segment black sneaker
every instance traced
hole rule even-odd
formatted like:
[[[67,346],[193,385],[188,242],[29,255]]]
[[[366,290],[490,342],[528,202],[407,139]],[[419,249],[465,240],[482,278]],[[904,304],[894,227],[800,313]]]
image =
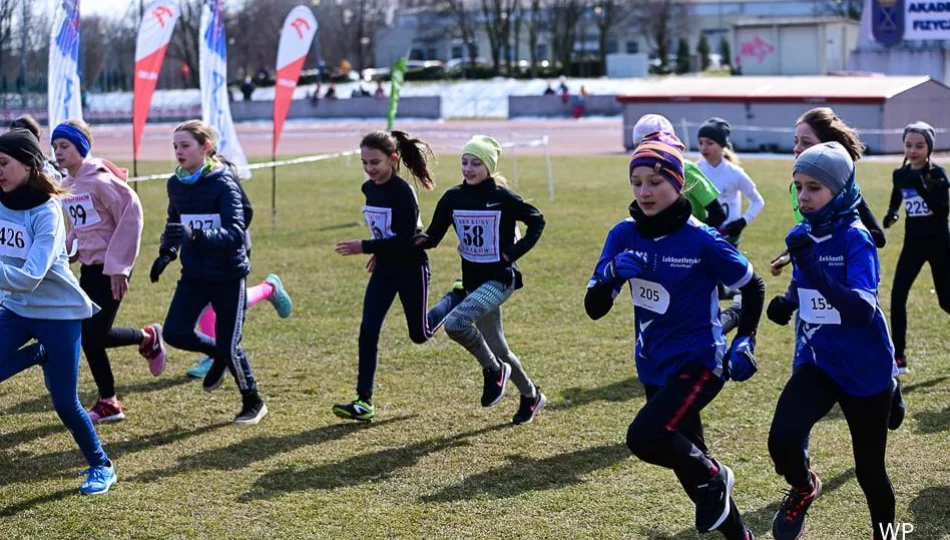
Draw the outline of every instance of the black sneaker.
[[[243,404],[242,409],[239,414],[235,417],[234,424],[250,425],[258,424],[263,417],[268,413],[268,409],[257,393],[254,393],[243,397]]]
[[[714,460],[720,470],[717,475],[704,484],[697,486],[695,495],[696,507],[696,529],[701,533],[709,532],[718,528],[727,518],[730,512],[730,498],[734,483],[733,471],[728,467]]]
[[[546,404],[546,398],[538,386],[535,386],[535,397],[533,398],[522,395],[520,398],[519,408],[512,420],[514,424],[518,425],[531,423],[537,415]]]
[[[821,490],[821,482],[815,472],[809,469],[809,475],[813,483],[813,490],[809,493],[803,493],[793,488],[789,490],[773,520],[773,536],[775,540],[798,540],[802,535],[805,529],[807,511],[820,494]]]
[[[213,362],[203,380],[203,389],[208,392],[212,392],[220,387],[224,380],[225,375],[227,371],[227,363],[224,361],[219,361],[213,358]]]
[[[509,376],[510,378],[511,369],[510,365],[504,362],[500,362],[501,366],[501,370],[493,371],[487,368],[483,369],[484,383],[483,393],[481,399],[481,405],[484,407],[490,407],[495,405],[502,399]]]
[[[903,423],[906,413],[906,406],[903,399],[902,392],[902,387],[899,379],[895,378],[893,379],[895,387],[893,394],[888,426],[890,430],[897,430]]]

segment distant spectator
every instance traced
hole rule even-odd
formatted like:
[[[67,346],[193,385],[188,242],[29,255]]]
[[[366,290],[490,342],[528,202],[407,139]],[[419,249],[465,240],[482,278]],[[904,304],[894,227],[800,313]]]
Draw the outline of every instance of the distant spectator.
[[[268,80],[269,74],[266,68],[262,67],[258,71],[255,77],[258,85],[264,85]]]
[[[250,76],[246,76],[243,83],[240,88],[243,95],[243,101],[251,101],[254,92],[256,88],[256,86]]]
[[[544,90],[543,95],[547,96],[548,95],[555,95],[556,93],[554,89],[552,87],[550,82],[548,82],[547,85],[546,89]]]
[[[562,75],[560,78],[560,83],[559,88],[562,101],[565,105],[569,103],[570,97],[570,92],[566,82],[566,78]]]
[[[585,111],[585,103],[588,93],[585,86],[582,86],[580,92],[572,98],[572,114],[575,119],[582,117]]]
[[[385,92],[382,85],[382,81],[381,80],[377,81],[377,87],[373,96],[377,99],[383,99],[385,96]]]
[[[370,97],[370,93],[365,89],[363,88],[361,82],[352,92],[351,97],[355,98]]]
[[[308,99],[311,106],[316,107],[319,105],[320,97],[321,86],[319,82],[317,82],[314,87],[312,94],[308,94]]]
[[[323,97],[324,97],[324,99],[332,100],[336,100],[337,98],[335,87],[333,84],[330,84],[326,92]]]

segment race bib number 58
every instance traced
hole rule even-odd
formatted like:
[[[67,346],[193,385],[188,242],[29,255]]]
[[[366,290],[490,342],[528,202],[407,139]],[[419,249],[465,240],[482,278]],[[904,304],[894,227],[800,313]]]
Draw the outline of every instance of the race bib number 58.
[[[661,315],[666,313],[669,307],[670,301],[670,296],[668,291],[662,285],[658,283],[640,279],[634,279],[629,281],[632,289],[633,301],[634,305]]]
[[[501,215],[501,211],[467,211],[455,210],[453,214],[455,230],[459,239],[458,251],[463,258],[471,262],[482,263],[498,262],[500,258],[499,243],[499,234]]]
[[[26,259],[32,244],[32,240],[27,231],[23,226],[12,222],[4,221],[0,221],[0,256],[13,257],[15,258]]]
[[[66,197],[61,201],[73,228],[84,228],[99,223],[101,219],[93,204],[91,194],[87,193],[83,193]]]

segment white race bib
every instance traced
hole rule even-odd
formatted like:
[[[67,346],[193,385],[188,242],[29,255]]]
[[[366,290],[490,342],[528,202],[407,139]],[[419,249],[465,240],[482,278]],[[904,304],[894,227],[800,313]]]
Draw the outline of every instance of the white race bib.
[[[62,201],[63,206],[73,228],[82,228],[99,223],[101,219],[93,204],[92,198],[90,193],[83,193],[65,197]]]
[[[800,288],[798,289],[799,303],[799,313],[802,320],[808,323],[815,324],[832,324],[836,325],[841,324],[841,317],[840,312],[829,303],[817,290]]]
[[[917,217],[929,216],[933,215],[925,200],[914,190],[912,193],[908,192],[904,192],[904,205],[906,212],[908,218]]]
[[[201,230],[216,229],[221,227],[221,219],[219,214],[181,214],[181,222],[189,226],[194,230]]]
[[[670,301],[670,297],[669,293],[661,284],[641,279],[631,279],[630,284],[632,289],[633,303],[635,306],[643,308],[661,315],[666,313],[669,307]]]
[[[392,209],[388,208],[371,206],[364,206],[362,210],[367,224],[374,239],[377,240],[389,238],[395,236],[391,229],[392,223]]]
[[[482,263],[498,262],[500,258],[499,235],[501,215],[501,211],[455,210],[453,214],[455,230],[459,239],[458,251],[463,258],[471,262]]]
[[[7,221],[0,220],[0,256],[26,259],[32,245],[32,239],[26,228],[19,224]]]

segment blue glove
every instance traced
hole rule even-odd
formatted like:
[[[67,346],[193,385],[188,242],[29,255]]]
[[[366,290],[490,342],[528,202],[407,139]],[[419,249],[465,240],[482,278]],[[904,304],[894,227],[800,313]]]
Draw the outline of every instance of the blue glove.
[[[758,368],[754,355],[755,342],[753,337],[749,336],[735,338],[727,356],[727,369],[728,377],[737,382],[742,382],[751,378],[756,372]]]
[[[634,252],[629,250],[619,253],[614,259],[613,264],[617,277],[625,281],[637,278],[642,275],[646,268],[646,261]]]
[[[176,223],[172,222],[167,224],[164,234],[166,240],[173,245],[181,245],[190,242],[193,238],[193,230],[189,225],[182,223]]]

